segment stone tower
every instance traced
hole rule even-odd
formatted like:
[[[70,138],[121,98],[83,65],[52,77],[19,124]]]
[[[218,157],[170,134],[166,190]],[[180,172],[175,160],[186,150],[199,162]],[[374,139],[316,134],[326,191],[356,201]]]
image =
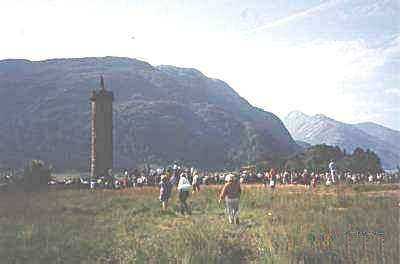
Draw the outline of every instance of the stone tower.
[[[100,77],[100,91],[93,90],[90,98],[91,104],[91,161],[90,176],[93,178],[104,176],[108,173],[108,170],[113,168],[113,110],[112,106],[113,98],[113,92],[105,90],[103,76]]]

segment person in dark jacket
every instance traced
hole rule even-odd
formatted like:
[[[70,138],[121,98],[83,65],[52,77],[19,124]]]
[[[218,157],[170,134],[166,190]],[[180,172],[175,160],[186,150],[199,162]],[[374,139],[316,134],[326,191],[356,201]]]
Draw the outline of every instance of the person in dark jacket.
[[[170,198],[171,195],[172,185],[166,175],[162,175],[161,177],[160,188],[160,199],[159,197],[162,206],[162,210],[164,210],[165,211],[168,207],[168,202]]]

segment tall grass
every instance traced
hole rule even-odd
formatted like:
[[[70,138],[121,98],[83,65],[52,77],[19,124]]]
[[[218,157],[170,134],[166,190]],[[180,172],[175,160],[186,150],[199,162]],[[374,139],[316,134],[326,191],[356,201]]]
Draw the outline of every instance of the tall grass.
[[[399,210],[397,198],[390,196],[369,196],[367,191],[350,188],[319,188],[315,190],[308,190],[301,187],[281,188],[274,192],[262,187],[245,188],[241,200],[240,209],[241,225],[228,225],[224,206],[217,203],[218,188],[208,186],[189,198],[193,211],[193,216],[182,216],[176,211],[179,207],[175,190],[169,211],[161,212],[158,200],[158,188],[148,188],[118,191],[106,190],[91,191],[85,190],[69,190],[35,193],[0,193],[0,263],[399,263]]]

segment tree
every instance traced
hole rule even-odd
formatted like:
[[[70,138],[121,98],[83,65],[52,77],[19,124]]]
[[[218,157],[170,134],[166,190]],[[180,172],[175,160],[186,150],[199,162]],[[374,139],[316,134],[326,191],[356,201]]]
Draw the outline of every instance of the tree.
[[[305,168],[305,162],[306,154],[304,153],[300,153],[290,157],[289,157],[285,164],[286,171],[287,170],[294,170],[299,171]]]
[[[25,167],[23,175],[23,184],[26,190],[38,190],[46,188],[51,177],[51,171],[49,167],[43,161],[39,160],[33,160]]]
[[[365,152],[364,150],[360,148],[356,148],[353,152],[353,154],[347,159],[349,159],[350,167],[351,171],[360,173],[367,172],[374,173],[381,172],[382,168],[380,159],[377,155],[377,154],[372,151],[371,152],[368,148]]]
[[[286,160],[285,167],[288,169],[300,170],[307,168],[315,172],[320,173],[328,170],[328,164],[330,160],[335,160],[339,170],[346,171],[350,171],[358,173],[367,173],[365,172],[376,173],[382,171],[381,162],[378,156],[373,152],[367,149],[366,151],[360,148],[356,148],[351,155],[348,155],[338,147],[334,147],[322,144],[320,145],[316,145],[300,153],[291,156]]]

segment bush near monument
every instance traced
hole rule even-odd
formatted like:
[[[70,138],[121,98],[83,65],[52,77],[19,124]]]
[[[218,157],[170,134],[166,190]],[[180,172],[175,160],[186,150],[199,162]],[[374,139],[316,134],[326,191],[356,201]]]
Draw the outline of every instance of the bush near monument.
[[[24,168],[23,179],[23,185],[26,190],[37,190],[46,188],[51,178],[51,171],[48,165],[44,162],[40,160],[31,160],[28,165]]]

